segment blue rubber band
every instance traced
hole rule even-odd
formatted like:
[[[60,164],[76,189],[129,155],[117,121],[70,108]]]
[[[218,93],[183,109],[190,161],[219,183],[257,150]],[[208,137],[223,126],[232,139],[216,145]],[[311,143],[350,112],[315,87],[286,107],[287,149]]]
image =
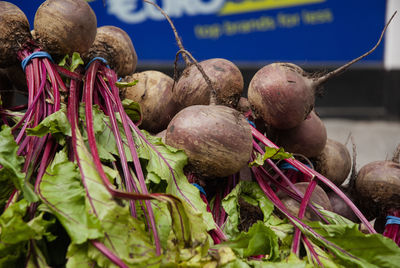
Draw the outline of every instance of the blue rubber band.
[[[252,125],[255,129],[256,127],[255,123],[246,118],[246,119],[250,125]]]
[[[88,64],[86,65],[85,69],[88,69],[92,62],[96,61],[94,60],[99,60],[103,62],[105,65],[106,63],[106,67],[109,68],[110,68],[108,64],[107,60],[102,57],[94,57],[94,58],[90,60]]]
[[[48,58],[51,62],[55,63],[54,62],[50,54],[44,51],[35,51],[37,52],[33,52],[33,53],[22,60],[21,65],[23,69],[24,72],[25,70],[25,69],[28,63],[34,58]]]
[[[206,192],[205,192],[204,188],[196,183],[192,183],[192,185],[196,187],[200,192],[201,193],[206,196]]]
[[[279,168],[281,169],[288,170],[300,171],[297,168],[287,162],[283,162],[279,164]],[[304,164],[309,167],[311,166],[308,164]]]
[[[386,225],[391,224],[395,224],[400,225],[400,218],[395,216],[387,216],[386,218],[387,220]]]

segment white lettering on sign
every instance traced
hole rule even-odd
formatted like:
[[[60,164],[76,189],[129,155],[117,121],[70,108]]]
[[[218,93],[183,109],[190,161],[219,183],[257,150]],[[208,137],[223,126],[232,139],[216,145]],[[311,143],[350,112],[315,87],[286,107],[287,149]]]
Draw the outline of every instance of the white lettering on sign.
[[[138,2],[142,0],[107,0],[107,8],[108,13],[114,15],[123,22],[133,24],[142,22],[148,19],[156,20],[160,20],[164,19],[163,15],[152,5],[144,3],[139,6]],[[184,15],[205,15],[218,13],[225,1],[226,0],[162,0],[160,7],[172,18],[178,18]]]

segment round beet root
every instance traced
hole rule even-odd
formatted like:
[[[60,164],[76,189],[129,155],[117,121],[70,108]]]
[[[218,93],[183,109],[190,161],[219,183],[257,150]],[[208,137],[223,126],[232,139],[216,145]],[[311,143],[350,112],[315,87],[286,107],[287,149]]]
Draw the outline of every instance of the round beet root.
[[[21,46],[31,39],[30,28],[28,20],[22,10],[15,5],[11,3],[4,1],[0,1],[0,59],[0,68],[4,68],[12,65],[18,63],[17,53]]]
[[[74,52],[82,53],[87,51],[90,47],[95,39],[97,27],[97,21],[95,13],[85,0],[47,0],[40,5],[35,14],[34,23],[35,36],[46,51],[52,54],[61,55],[70,54]]]
[[[129,36],[125,31],[120,28],[113,26],[103,26],[98,28],[95,40],[93,44],[90,48],[88,53],[83,56],[86,62],[96,57],[101,57],[105,59],[110,67],[115,70],[118,75],[122,77],[132,74],[136,70],[137,60],[137,55],[134,47],[132,41]]]
[[[293,64],[287,63],[274,63],[266,66],[259,70],[250,81],[248,92],[248,99],[257,117],[261,117],[268,125],[278,129],[287,129],[295,127],[305,120],[307,116],[313,109],[315,100],[315,92],[311,89],[311,80],[306,79],[306,74],[301,68]]]
[[[137,84],[131,87],[125,88],[123,93],[124,97],[139,103],[141,107],[143,116],[141,127],[142,128],[150,132],[156,133],[166,128],[169,122],[178,111],[179,107],[174,100],[172,92],[173,79],[164,73],[157,71],[151,71],[151,70],[133,74],[124,78],[125,81],[131,81],[138,80]]]
[[[326,129],[324,124],[321,120],[315,113],[316,112],[311,112],[309,116],[299,125],[291,129],[281,130],[275,130],[274,133],[276,144],[282,147],[287,151],[293,153],[300,154],[306,157],[310,158],[319,155],[325,146],[327,139],[327,134]]]
[[[226,59],[218,58],[214,58],[199,63],[213,84],[216,91],[216,104],[224,105],[234,108],[236,107],[243,91],[244,84],[242,74],[236,65]],[[204,105],[209,104],[210,98],[210,89],[202,74],[194,64],[191,64],[185,68],[174,89],[174,97],[179,104],[183,107],[187,107],[193,105]]]
[[[381,209],[388,208],[400,208],[400,164],[392,161],[376,161],[367,164],[360,169],[357,175],[355,183],[356,190],[362,199],[379,205]]]
[[[316,185],[311,197],[310,201],[319,205],[325,209],[332,211],[332,206],[328,196],[325,192],[320,186]],[[284,204],[290,213],[297,216],[299,212],[300,208],[300,203],[290,197],[285,195],[281,200]],[[304,218],[308,220],[314,221],[319,220],[319,216],[313,212],[310,208],[307,208]],[[306,191],[309,184],[308,182],[300,182],[294,184],[299,191],[304,194]]]
[[[182,110],[173,118],[168,126],[165,139],[167,144],[176,148],[184,150],[188,156],[190,168],[193,172],[205,177],[223,177],[231,175],[237,172],[248,163],[252,150],[252,136],[250,126],[242,114],[234,109],[225,106],[217,105],[193,105]]]
[[[337,141],[328,138],[326,144],[322,151],[314,160],[315,164],[315,168],[319,173],[323,175],[334,183],[335,185],[340,186],[345,181],[349,174],[351,169],[351,157],[349,152],[345,145]]]

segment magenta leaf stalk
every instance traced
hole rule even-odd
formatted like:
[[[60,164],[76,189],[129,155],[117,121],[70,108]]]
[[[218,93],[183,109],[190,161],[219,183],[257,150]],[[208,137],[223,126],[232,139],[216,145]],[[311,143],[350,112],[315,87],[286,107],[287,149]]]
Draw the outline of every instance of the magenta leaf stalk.
[[[334,184],[328,179],[314,170],[313,170],[294,158],[290,158],[284,160],[295,167],[304,174],[308,175],[313,178],[314,176],[319,180],[325,184],[330,188],[344,200],[346,204],[350,207],[361,221],[366,226],[370,233],[377,233],[369,222],[361,212],[347,196]],[[265,145],[269,147],[278,149],[279,147],[277,146],[269,140],[255,128],[251,126],[253,137],[260,141]]]

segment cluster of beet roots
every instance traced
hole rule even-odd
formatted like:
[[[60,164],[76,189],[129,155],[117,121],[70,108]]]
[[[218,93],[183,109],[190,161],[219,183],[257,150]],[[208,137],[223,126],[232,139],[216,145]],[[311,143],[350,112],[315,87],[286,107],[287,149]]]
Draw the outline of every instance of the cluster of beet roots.
[[[114,197],[132,200],[146,200],[154,198],[147,190],[133,140],[128,138],[131,157],[134,162],[140,189],[129,171],[124,149],[120,147],[121,168],[127,192],[115,190],[102,170],[94,138],[92,106],[97,104],[115,125],[113,129],[115,137],[119,137],[115,114],[120,113],[126,137],[132,137],[132,131],[141,132],[123,111],[121,99],[128,98],[139,103],[143,113],[138,127],[162,138],[165,144],[185,151],[189,160],[186,170],[188,180],[201,186],[207,194],[201,193],[204,203],[214,199],[213,206],[208,208],[214,217],[216,228],[210,233],[216,244],[226,239],[221,229],[228,217],[220,202],[242,180],[256,181],[280,214],[295,224],[303,224],[303,219],[327,222],[314,203],[360,224],[365,232],[376,233],[370,222],[377,217],[377,229],[400,245],[399,225],[390,223],[382,227],[386,216],[399,217],[400,196],[397,192],[400,186],[400,167],[397,152],[392,160],[371,163],[355,171],[355,152],[352,158],[346,146],[328,137],[324,124],[314,110],[315,97],[324,83],[373,51],[381,41],[384,31],[375,47],[357,59],[323,76],[311,75],[292,63],[272,63],[261,68],[253,77],[247,90],[247,97],[243,97],[244,83],[240,70],[234,63],[222,58],[209,59],[199,62],[184,48],[175,28],[166,14],[152,2],[144,1],[155,6],[164,14],[172,26],[179,48],[176,58],[183,56],[185,68],[173,78],[154,69],[136,73],[137,55],[129,36],[121,29],[111,26],[97,27],[96,16],[84,0],[46,0],[37,11],[32,32],[25,16],[19,8],[9,2],[0,2],[0,33],[0,77],[3,105],[1,111],[3,124],[10,125],[19,148],[18,153],[27,160],[23,172],[33,170],[32,181],[36,191],[45,170],[57,150],[57,141],[49,134],[40,138],[26,135],[25,130],[36,126],[46,117],[59,110],[62,104],[68,104],[68,118],[73,129],[78,123],[77,105],[84,101],[87,128],[91,153],[105,185]],[[240,206],[244,232],[256,221],[263,218],[256,208],[242,200]],[[78,51],[86,63],[86,69],[80,67],[72,71],[55,64],[59,59]],[[248,166],[271,149],[282,149],[293,154],[279,159],[272,157],[257,165]],[[7,93],[17,90],[29,96],[27,105],[11,106],[7,100]],[[305,247],[310,247],[305,236],[296,228],[292,249],[298,255],[302,240]],[[13,123],[7,118],[13,111],[25,111],[20,121]],[[119,89],[115,84],[121,77],[124,82],[138,81],[136,85]],[[149,228],[155,230],[154,217],[149,217]],[[75,149],[70,158],[79,161]],[[76,146],[76,137],[72,136],[72,147]],[[151,212],[151,204],[146,201],[147,211]],[[15,189],[10,197],[17,194]],[[38,52],[49,53],[44,56]]]

